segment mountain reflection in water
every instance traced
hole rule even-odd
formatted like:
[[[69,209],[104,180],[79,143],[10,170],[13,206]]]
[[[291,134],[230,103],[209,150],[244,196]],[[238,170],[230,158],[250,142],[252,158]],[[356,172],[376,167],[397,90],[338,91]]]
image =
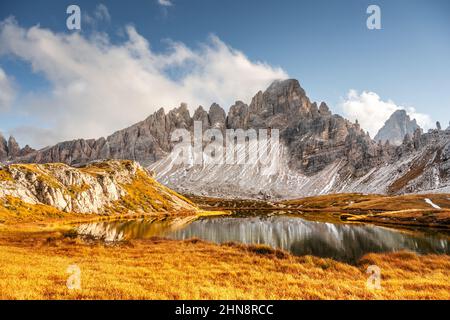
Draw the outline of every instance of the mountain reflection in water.
[[[103,239],[107,241],[117,241],[125,239],[147,239],[155,236],[181,240],[195,237],[217,243],[221,243],[233,241],[248,244],[264,244],[285,250],[297,255],[311,255],[330,258],[347,262],[355,262],[366,253],[375,252],[387,252],[405,250],[421,253],[450,254],[449,238],[443,236],[419,233],[408,233],[373,225],[351,224],[339,224],[306,220],[301,218],[288,216],[263,217],[224,217],[204,218],[188,224],[177,223],[173,221],[149,221],[143,220],[121,221],[91,223],[82,225],[77,228],[79,234]]]

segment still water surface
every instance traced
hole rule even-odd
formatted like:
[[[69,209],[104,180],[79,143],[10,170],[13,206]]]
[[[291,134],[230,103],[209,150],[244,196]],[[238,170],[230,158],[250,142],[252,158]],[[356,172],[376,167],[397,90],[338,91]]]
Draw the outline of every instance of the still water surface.
[[[184,225],[178,221],[160,221],[154,222],[142,220],[99,222],[84,224],[77,227],[77,231],[80,235],[92,237],[109,241],[118,241],[126,239],[148,239],[154,237],[161,237],[180,240],[192,238],[198,238],[217,243],[221,243],[233,241],[248,244],[264,244],[285,250],[297,255],[311,255],[330,258],[348,262],[355,262],[366,253],[375,252],[389,252],[403,250],[407,250],[423,254],[427,253],[450,254],[450,241],[448,236],[437,234],[414,232],[406,232],[374,225],[330,223],[306,220],[298,217],[277,215],[277,216],[237,217],[224,217],[204,218]]]

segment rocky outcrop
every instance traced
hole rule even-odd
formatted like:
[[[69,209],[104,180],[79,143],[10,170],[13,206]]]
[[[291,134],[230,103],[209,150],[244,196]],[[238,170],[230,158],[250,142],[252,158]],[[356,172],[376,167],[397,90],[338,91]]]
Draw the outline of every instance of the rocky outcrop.
[[[210,128],[211,125],[209,116],[207,111],[204,110],[202,106],[199,106],[197,110],[195,112],[193,116],[193,121],[198,121],[202,123],[202,127],[206,129],[206,128]]]
[[[8,140],[8,156],[12,158],[14,158],[20,155],[21,150],[18,144],[13,136],[10,136]]]
[[[0,206],[8,208],[8,203],[13,199],[17,199],[29,205],[43,205],[50,206],[60,211],[80,213],[100,213],[104,214],[111,213],[161,212],[185,210],[194,211],[198,209],[186,199],[160,184],[153,179],[148,171],[135,162],[131,161],[107,161],[103,162],[92,163],[81,168],[74,168],[64,164],[20,164],[8,165],[0,169]]]
[[[226,128],[226,116],[225,111],[217,104],[215,103],[211,105],[209,112],[209,119],[211,127],[217,128],[222,130]]]
[[[3,161],[8,158],[8,144],[6,140],[0,132],[0,161]]]
[[[21,149],[13,136],[9,136],[8,142],[4,137],[0,132],[0,162],[17,161],[17,158],[23,157],[36,151],[27,145],[22,149]]]
[[[230,107],[230,108],[227,119],[227,128],[242,129],[247,129],[249,126],[249,110],[247,105],[241,101],[236,101],[234,105]]]
[[[415,119],[411,120],[407,114],[405,110],[396,110],[385,123],[383,127],[379,131],[373,140],[384,142],[388,141],[394,145],[401,145],[406,135],[412,135],[416,130],[420,128],[417,123]]]

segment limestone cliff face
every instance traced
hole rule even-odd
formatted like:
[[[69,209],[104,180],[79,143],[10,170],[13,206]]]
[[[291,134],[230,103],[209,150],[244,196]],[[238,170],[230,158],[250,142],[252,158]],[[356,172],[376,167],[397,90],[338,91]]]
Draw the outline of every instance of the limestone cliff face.
[[[141,167],[138,163],[131,161],[107,161],[94,163],[80,168],[74,168],[67,165],[58,163],[41,165],[31,164],[16,164],[3,167],[0,171],[0,203],[12,198],[19,199],[28,204],[35,205],[44,204],[65,212],[84,213],[114,213],[157,212],[181,210],[195,211],[196,207],[186,199],[160,184],[153,179],[148,171]]]
[[[64,142],[15,159],[19,162],[38,163],[60,162],[75,165],[81,165],[93,160],[104,159],[131,159],[148,166],[165,157],[173,148],[170,138],[172,131],[178,128],[184,128],[192,131],[194,121],[201,121],[204,129],[213,127],[221,130],[230,129],[268,128],[280,130],[283,141],[288,147],[292,155],[289,165],[308,174],[315,174],[337,159],[346,158],[349,163],[349,170],[358,174],[378,160],[374,160],[382,151],[382,147],[373,142],[360,127],[337,115],[333,115],[326,104],[322,102],[319,107],[311,102],[297,80],[276,81],[265,91],[256,93],[249,106],[239,100],[231,107],[227,115],[219,105],[213,103],[208,112],[200,106],[191,117],[185,104],[166,113],[161,109],[143,121],[123,130],[118,131],[106,138],[87,140],[82,139]]]
[[[326,103],[311,102],[297,80],[274,81],[265,91],[258,91],[249,104],[236,100],[227,113],[216,103],[207,110],[200,106],[191,116],[185,103],[166,113],[162,108],[139,123],[114,133],[106,138],[66,141],[44,149],[13,157],[12,161],[23,163],[47,163],[58,162],[79,166],[101,159],[126,159],[133,160],[155,171],[158,180],[177,190],[189,193],[220,196],[239,196],[252,197],[256,196],[295,197],[333,192],[360,192],[397,193],[450,188],[450,171],[447,158],[449,141],[448,131],[439,130],[425,134],[405,114],[398,112],[391,117],[386,126],[386,137],[393,133],[401,142],[392,139],[393,144],[383,138],[374,140],[359,125],[331,112]],[[202,121],[203,129],[217,128],[223,131],[227,129],[279,129],[282,147],[279,157],[279,168],[264,176],[260,167],[220,166],[210,167],[174,166],[169,155],[174,146],[170,140],[173,130],[183,128],[193,132],[194,121]],[[418,162],[413,159],[426,159],[428,154],[436,155],[434,160],[423,161],[425,167],[415,170],[419,175],[407,175],[408,169],[414,169]],[[0,156],[9,154],[8,142],[0,140]],[[439,183],[430,183],[430,177]]]
[[[0,132],[0,162],[8,161],[10,160],[14,160],[20,157],[25,156],[34,152],[35,150],[31,148],[27,145],[22,149],[21,149],[13,136],[9,137],[8,141],[4,138],[2,134]]]
[[[396,110],[385,123],[383,127],[378,132],[374,139],[376,141],[381,141],[383,144],[387,141],[394,145],[401,145],[406,135],[412,136],[417,129],[420,129],[415,119],[411,120],[407,114],[405,110]]]
[[[348,164],[346,169],[356,175],[360,175],[373,165],[381,161],[380,156],[383,152],[384,146],[375,144],[358,124],[354,124],[338,115],[332,114],[327,106],[323,101],[318,108],[316,103],[311,102],[297,80],[276,81],[264,92],[257,93],[249,106],[239,102],[232,106],[228,115],[227,122],[230,128],[264,128],[279,129],[283,140],[289,150],[289,167],[309,175],[318,173],[336,160],[345,159]]]
[[[46,163],[59,162],[74,165],[82,165],[94,160],[109,159],[116,159],[133,160],[145,165],[152,163],[162,158],[172,149],[172,145],[170,141],[171,133],[178,128],[185,128],[189,129],[192,125],[193,121],[185,104],[181,104],[181,106],[170,111],[166,115],[163,109],[161,109],[144,120],[132,126],[114,133],[107,138],[91,139],[88,140],[80,139],[69,141],[59,143],[53,146],[42,149],[25,156],[16,158],[14,162],[31,163]]]
[[[6,140],[0,132],[0,161],[7,159],[8,155],[8,145]]]

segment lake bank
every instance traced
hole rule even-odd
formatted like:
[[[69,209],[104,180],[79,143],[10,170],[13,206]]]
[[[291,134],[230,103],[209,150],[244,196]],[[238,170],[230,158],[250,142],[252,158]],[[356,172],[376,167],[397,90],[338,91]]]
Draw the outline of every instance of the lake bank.
[[[450,299],[450,257],[446,255],[432,255],[420,256],[409,253],[371,254],[365,256],[354,266],[328,259],[323,259],[310,256],[296,257],[282,251],[274,250],[264,246],[229,244],[218,245],[196,240],[177,241],[156,239],[143,241],[135,240],[115,245],[108,245],[101,242],[86,243],[77,238],[65,237],[60,231],[37,231],[3,234],[0,240],[0,298],[5,299]],[[368,276],[366,272],[368,266],[375,264],[382,269],[382,290],[370,290],[366,286]],[[81,274],[81,290],[69,290],[65,285],[70,275],[66,269],[72,265],[79,267]]]

